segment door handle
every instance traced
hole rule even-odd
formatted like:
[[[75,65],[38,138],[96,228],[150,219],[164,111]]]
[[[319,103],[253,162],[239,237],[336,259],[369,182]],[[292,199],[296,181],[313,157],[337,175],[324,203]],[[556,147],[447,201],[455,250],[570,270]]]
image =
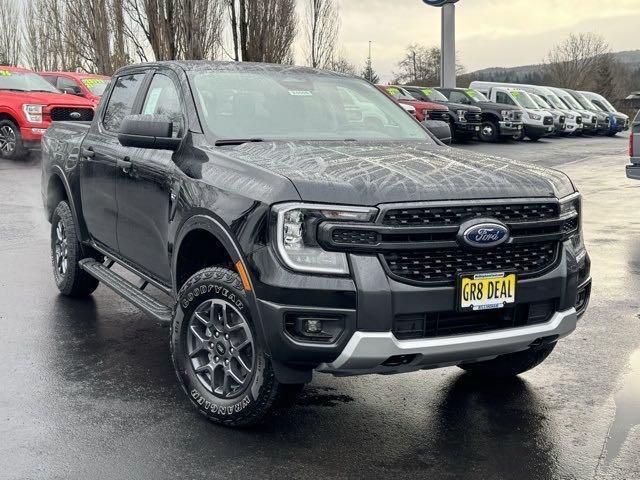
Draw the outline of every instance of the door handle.
[[[124,158],[116,160],[116,164],[117,168],[121,168],[124,173],[130,173],[132,165],[132,162],[131,162],[129,157],[124,157]]]
[[[93,158],[95,157],[95,153],[93,147],[89,147],[85,148],[82,148],[82,156],[88,158]]]

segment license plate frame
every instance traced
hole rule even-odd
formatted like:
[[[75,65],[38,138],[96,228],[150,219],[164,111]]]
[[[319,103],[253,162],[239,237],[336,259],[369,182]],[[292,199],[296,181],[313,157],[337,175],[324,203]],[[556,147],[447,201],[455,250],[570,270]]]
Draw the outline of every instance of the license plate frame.
[[[462,312],[491,310],[500,309],[515,305],[517,293],[517,285],[518,277],[515,271],[503,271],[501,272],[484,272],[480,273],[476,272],[459,273],[457,276],[456,287],[456,297],[455,302],[456,306],[456,310]],[[512,280],[510,295],[506,298],[507,302],[500,299],[493,303],[488,303],[484,302],[479,305],[465,305],[463,297],[465,280],[477,281],[482,280],[490,280],[497,279]]]

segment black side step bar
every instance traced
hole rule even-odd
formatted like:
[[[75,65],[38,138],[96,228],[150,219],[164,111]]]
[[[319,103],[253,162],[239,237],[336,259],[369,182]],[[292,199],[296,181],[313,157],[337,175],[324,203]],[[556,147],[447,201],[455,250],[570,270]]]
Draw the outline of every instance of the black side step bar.
[[[84,259],[79,262],[80,267],[92,276],[113,290],[134,305],[153,316],[160,321],[170,322],[172,317],[172,309],[156,299],[111,270],[103,264],[93,259]],[[143,289],[146,285],[142,286]]]

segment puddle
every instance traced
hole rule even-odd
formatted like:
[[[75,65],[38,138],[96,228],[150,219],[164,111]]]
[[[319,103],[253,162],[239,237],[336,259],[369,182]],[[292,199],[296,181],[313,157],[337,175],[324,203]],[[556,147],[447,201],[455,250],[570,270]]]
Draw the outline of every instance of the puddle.
[[[637,425],[640,425],[640,349],[632,354],[630,361],[631,370],[625,377],[625,382],[622,388],[615,396],[616,411],[614,420],[610,428],[606,445],[605,460],[605,464],[609,464],[619,453],[632,428]]]

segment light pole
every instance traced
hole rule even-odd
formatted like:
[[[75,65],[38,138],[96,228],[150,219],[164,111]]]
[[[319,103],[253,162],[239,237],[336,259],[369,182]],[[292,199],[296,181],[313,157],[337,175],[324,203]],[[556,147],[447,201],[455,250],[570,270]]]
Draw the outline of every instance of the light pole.
[[[441,18],[441,87],[456,88],[456,70],[455,47],[455,3],[459,0],[423,0],[424,3],[431,6],[442,7]]]

